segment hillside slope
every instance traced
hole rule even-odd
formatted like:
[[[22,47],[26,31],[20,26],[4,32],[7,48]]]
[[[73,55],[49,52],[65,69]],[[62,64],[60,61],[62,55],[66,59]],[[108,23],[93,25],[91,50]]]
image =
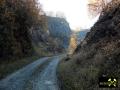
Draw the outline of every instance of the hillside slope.
[[[74,54],[70,59],[68,58],[62,61],[59,66],[59,74],[60,72],[59,78],[61,79],[62,87],[63,90],[108,90],[110,89],[106,88],[103,89],[99,88],[99,77],[105,76],[112,77],[116,77],[118,78],[118,82],[120,82],[120,40],[120,17],[120,1],[118,0],[113,0],[111,3],[110,2],[106,8],[105,7],[99,19],[95,25],[91,28],[90,32],[88,32],[85,38],[77,48],[75,53]],[[118,88],[114,89],[114,88],[109,90],[117,90],[119,90],[120,89],[120,85],[119,83]]]

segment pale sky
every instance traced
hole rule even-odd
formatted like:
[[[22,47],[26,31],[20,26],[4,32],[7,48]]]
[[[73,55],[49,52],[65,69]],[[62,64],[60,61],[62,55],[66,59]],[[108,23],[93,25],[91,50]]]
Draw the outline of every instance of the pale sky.
[[[90,20],[88,17],[87,4],[87,0],[39,0],[42,5],[43,10],[46,12],[51,12],[51,11],[55,13],[58,12],[63,12],[66,17],[66,18],[69,23],[71,28],[73,29],[80,28],[80,27],[83,28],[88,28],[92,26],[98,18],[94,19],[95,20]]]

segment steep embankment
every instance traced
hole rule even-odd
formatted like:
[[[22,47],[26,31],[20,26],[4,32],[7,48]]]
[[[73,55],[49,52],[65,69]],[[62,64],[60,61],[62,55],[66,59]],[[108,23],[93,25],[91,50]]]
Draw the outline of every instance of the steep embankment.
[[[80,45],[79,45],[71,59],[67,59],[62,61],[59,67],[59,73],[60,73],[59,77],[61,80],[63,88],[62,90],[100,90],[98,81],[99,77],[100,77],[103,75],[105,76],[118,77],[118,82],[120,82],[120,40],[120,17],[120,1],[118,0],[113,0],[103,11],[97,23],[92,27],[90,31]],[[118,90],[120,89],[120,85],[119,83],[119,88],[115,88]],[[107,90],[109,89],[105,89],[103,90]],[[111,90],[115,90],[115,89],[111,89]]]

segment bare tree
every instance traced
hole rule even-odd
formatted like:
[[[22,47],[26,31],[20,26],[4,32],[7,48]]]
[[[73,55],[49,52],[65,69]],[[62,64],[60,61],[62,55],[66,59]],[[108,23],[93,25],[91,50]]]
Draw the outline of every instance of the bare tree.
[[[98,15],[100,12],[101,14],[101,12],[105,7],[109,1],[112,1],[110,0],[88,0],[88,8],[90,16],[94,17]]]

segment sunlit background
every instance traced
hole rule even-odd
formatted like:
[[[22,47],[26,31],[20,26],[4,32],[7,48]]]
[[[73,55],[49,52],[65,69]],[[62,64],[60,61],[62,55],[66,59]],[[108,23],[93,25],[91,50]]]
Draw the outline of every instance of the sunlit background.
[[[97,20],[99,16],[98,16],[95,18],[91,20],[89,17],[88,8],[87,9],[88,0],[39,0],[39,1],[42,5],[43,10],[47,13],[50,12],[48,13],[52,12],[53,15],[54,13],[54,15],[59,12],[65,13],[64,14],[65,16],[67,21],[68,21],[72,30],[80,30],[81,28],[83,29],[90,28]]]

